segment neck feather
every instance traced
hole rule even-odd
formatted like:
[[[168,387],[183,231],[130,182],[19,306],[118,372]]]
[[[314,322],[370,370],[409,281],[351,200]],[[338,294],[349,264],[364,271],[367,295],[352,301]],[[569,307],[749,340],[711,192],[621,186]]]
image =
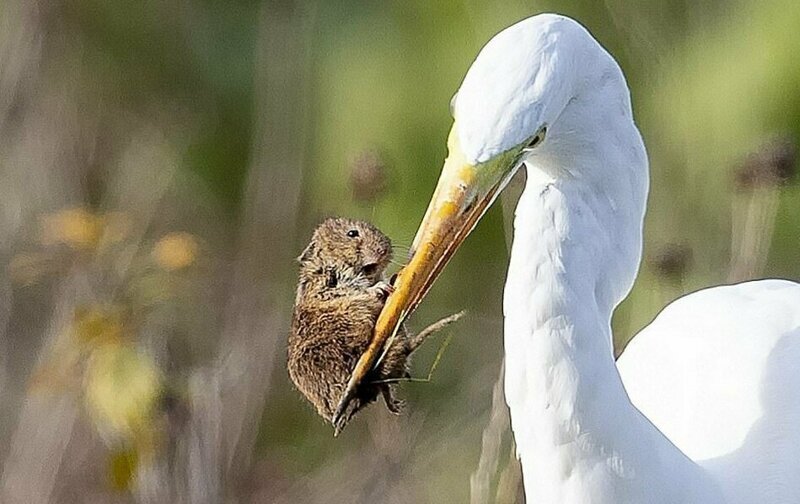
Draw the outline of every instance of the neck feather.
[[[528,184],[516,210],[514,239],[504,301],[505,324],[506,392],[529,502],[592,503],[642,503],[717,502],[705,494],[702,501],[690,500],[709,488],[701,469],[686,457],[632,406],[625,392],[614,362],[610,323],[613,308],[627,294],[638,266],[641,243],[641,224],[644,192],[616,200],[613,194],[602,194],[589,178],[553,178],[548,171],[528,165]]]

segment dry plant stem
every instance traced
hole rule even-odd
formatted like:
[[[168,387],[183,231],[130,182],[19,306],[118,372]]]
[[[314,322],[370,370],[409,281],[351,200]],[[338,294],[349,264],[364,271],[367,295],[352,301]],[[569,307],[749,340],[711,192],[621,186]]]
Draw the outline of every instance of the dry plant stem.
[[[78,415],[78,403],[74,396],[59,393],[53,394],[41,391],[27,395],[18,417],[17,428],[12,438],[0,484],[0,502],[11,504],[45,504],[50,502],[58,473]],[[64,282],[56,298],[58,303],[46,334],[44,347],[38,357],[38,366],[52,357],[52,351],[60,344],[62,339],[71,337],[69,329],[76,300],[88,294],[88,284],[84,275],[72,274]]]
[[[8,382],[10,378],[8,370],[8,358],[10,347],[7,334],[11,314],[11,310],[13,299],[12,294],[11,281],[7,272],[0,273],[0,401],[4,404],[9,404],[5,399],[10,392],[8,389]],[[0,440],[4,440],[4,435],[5,425],[0,424]],[[0,450],[0,461],[5,453]]]
[[[357,493],[359,495],[351,502],[383,502],[387,497],[397,493],[397,490],[407,486],[409,474],[413,468],[406,463],[413,452],[415,447],[414,438],[419,432],[419,425],[408,421],[398,422],[396,418],[383,414],[378,414],[367,424],[374,449],[374,459],[371,474],[367,474]]]
[[[728,281],[735,282],[756,278],[763,273],[768,256],[775,225],[775,220],[779,204],[779,191],[772,188],[756,188],[748,195],[746,203],[742,206],[735,201],[733,210],[732,251],[731,263]]]
[[[470,477],[470,504],[488,504],[489,502],[492,479],[497,472],[504,434],[508,431],[509,419],[508,410],[505,403],[503,390],[504,372],[503,364],[493,387],[492,400],[489,421],[484,429],[482,436],[481,453],[477,467]]]
[[[81,137],[81,127],[73,109],[60,105],[75,101],[75,85],[64,75],[44,78],[45,70],[50,68],[42,56],[42,48],[51,34],[46,26],[46,12],[59,8],[60,2],[41,2],[33,0],[8,0],[0,4],[0,86],[0,152],[4,167],[0,174],[5,212],[0,212],[0,234],[6,238],[2,248],[20,238],[23,224],[50,205],[78,201],[82,195],[79,181],[85,170],[74,154]],[[69,460],[68,448],[78,414],[78,404],[73,396],[41,391],[17,397],[9,388],[0,391],[4,410],[9,416],[0,430],[0,455],[3,459],[0,481],[0,502],[34,504],[53,501],[63,460]],[[10,348],[24,339],[26,348],[38,347],[38,355],[16,352],[16,359],[25,363],[35,362],[41,365],[51,359],[69,333],[66,329],[71,322],[76,300],[91,294],[83,272],[72,271],[54,292],[52,312],[48,306],[42,317],[51,319],[43,331],[4,331],[0,336],[3,345]],[[14,364],[19,373],[28,372],[27,365]],[[11,325],[16,314],[10,313]]]
[[[776,189],[765,190],[757,196],[761,199],[759,206],[760,210],[756,217],[756,223],[757,229],[761,231],[762,235],[760,240],[756,241],[754,248],[756,248],[754,263],[754,275],[763,275],[768,257],[775,228],[775,222],[780,200],[780,192]]]
[[[520,503],[524,503],[524,491],[522,483],[522,472],[520,463],[516,456],[516,449],[513,442],[508,454],[508,462],[502,471],[498,482],[495,502],[505,504]]]
[[[3,70],[0,74],[0,132],[3,132],[4,126],[15,101],[20,99],[26,88],[25,84],[34,77],[38,70],[41,62],[43,39],[43,9],[50,7],[36,0],[8,0],[0,4],[0,66]]]
[[[218,375],[212,370],[200,370],[194,372],[189,381],[189,398],[191,414],[186,431],[182,433],[181,442],[184,446],[186,475],[188,491],[183,494],[187,496],[186,503],[223,502],[223,488],[221,478],[222,438],[220,385]]]
[[[256,108],[252,158],[248,175],[238,258],[236,262],[219,350],[221,389],[221,423],[223,454],[222,466],[227,480],[244,475],[249,465],[270,376],[289,326],[291,307],[282,294],[291,290],[292,279],[291,268],[285,268],[292,260],[309,123],[308,116],[309,50],[313,16],[305,2],[282,3],[279,8],[268,1],[261,10],[256,52]]]

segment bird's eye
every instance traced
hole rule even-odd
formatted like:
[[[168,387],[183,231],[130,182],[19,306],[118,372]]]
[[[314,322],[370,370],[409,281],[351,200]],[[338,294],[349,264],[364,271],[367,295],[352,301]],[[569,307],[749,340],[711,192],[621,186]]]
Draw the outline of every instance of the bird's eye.
[[[328,288],[332,288],[336,287],[338,283],[338,279],[336,273],[333,271],[329,271],[327,280],[326,281],[326,285]]]
[[[542,143],[546,135],[547,127],[543,126],[534,136],[527,145],[524,150],[528,151],[533,149]]]
[[[352,238],[360,236],[358,230],[354,229],[352,229],[347,232],[347,236]]]

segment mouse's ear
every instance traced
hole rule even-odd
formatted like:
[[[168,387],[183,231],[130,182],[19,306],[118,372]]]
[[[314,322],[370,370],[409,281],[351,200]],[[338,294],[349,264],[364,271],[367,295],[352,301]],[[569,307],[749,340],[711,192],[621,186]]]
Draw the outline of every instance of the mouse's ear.
[[[312,256],[316,250],[315,243],[311,242],[303,251],[300,256],[297,257],[297,261],[302,264],[310,260]]]

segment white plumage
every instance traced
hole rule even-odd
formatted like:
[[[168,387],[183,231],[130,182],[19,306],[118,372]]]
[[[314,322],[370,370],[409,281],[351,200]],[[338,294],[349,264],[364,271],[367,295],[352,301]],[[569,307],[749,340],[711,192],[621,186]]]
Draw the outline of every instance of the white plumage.
[[[800,315],[800,285],[782,280],[763,280],[702,290],[672,303],[632,341],[617,363],[631,401],[679,448],[718,479],[731,504],[762,503],[800,503]]]
[[[592,504],[766,503],[800,503],[800,285],[784,281],[763,281],[705,290],[677,300],[634,339],[616,367],[613,356],[610,321],[613,310],[629,292],[639,266],[648,178],[647,154],[633,119],[627,85],[617,63],[578,22],[556,15],[538,15],[502,31],[485,46],[470,69],[454,101],[455,129],[466,161],[479,168],[547,126],[546,140],[523,155],[529,179],[516,211],[514,240],[504,299],[506,372],[506,394],[523,469],[527,503]]]

